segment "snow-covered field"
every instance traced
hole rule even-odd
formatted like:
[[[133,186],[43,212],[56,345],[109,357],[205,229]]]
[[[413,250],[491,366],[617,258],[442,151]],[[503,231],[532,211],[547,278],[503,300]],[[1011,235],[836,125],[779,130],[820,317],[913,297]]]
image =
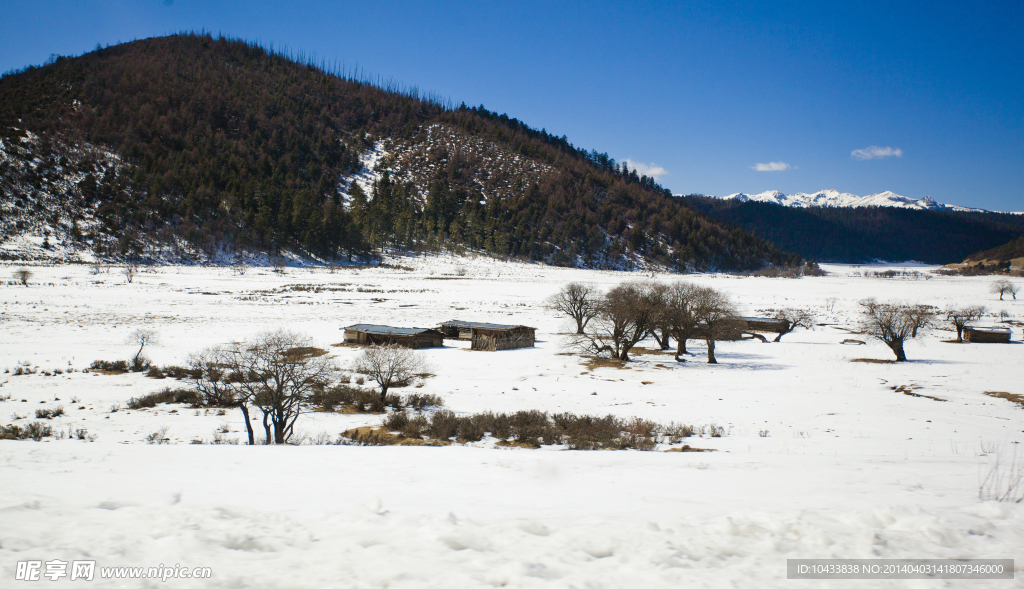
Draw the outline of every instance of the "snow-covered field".
[[[587,368],[562,345],[568,322],[543,307],[543,300],[571,279],[607,286],[641,275],[442,257],[391,260],[407,268],[289,269],[283,276],[258,267],[239,277],[229,268],[167,267],[144,270],[129,285],[116,269],[93,276],[87,266],[36,267],[28,289],[5,279],[0,287],[0,371],[0,424],[32,422],[36,409],[63,406],[67,414],[47,422],[63,432],[84,427],[95,440],[0,441],[0,587],[13,586],[18,560],[95,560],[98,567],[212,567],[212,579],[167,581],[169,587],[771,587],[794,586],[875,587],[1014,586],[1024,557],[1024,505],[979,500],[979,483],[996,459],[1024,462],[1024,407],[984,392],[1021,393],[1021,326],[1010,345],[945,343],[954,333],[935,330],[907,345],[907,364],[851,363],[856,358],[891,359],[882,344],[842,345],[856,327],[858,300],[868,297],[933,304],[983,304],[1018,321],[1024,319],[1024,301],[999,301],[987,291],[990,278],[883,279],[858,275],[880,267],[824,266],[830,276],[797,280],[706,275],[684,277],[728,292],[745,315],[785,306],[813,308],[821,325],[786,335],[779,344],[748,341],[718,344],[719,365],[704,364],[703,345],[692,341],[690,361],[678,365],[665,355],[638,355],[627,369]],[[281,326],[307,333],[345,368],[359,350],[340,346],[343,327],[357,322],[430,327],[448,318],[538,326],[537,348],[502,352],[471,352],[463,341],[423,352],[435,373],[416,391],[441,395],[447,408],[462,413],[540,409],[724,426],[726,436],[688,439],[691,446],[717,450],[701,453],[499,448],[490,443],[449,447],[261,446],[192,444],[227,428],[229,437],[245,438],[240,412],[223,415],[168,404],[137,412],[124,408],[129,398],[179,384],[143,376],[82,373],[92,361],[127,359],[135,351],[125,337],[141,325],[158,331],[161,343],[146,352],[158,365],[184,364],[188,353]],[[786,581],[786,558],[1013,558],[1018,557],[1015,581]],[[382,416],[312,413],[301,416],[297,427],[310,439],[381,421]],[[161,580],[96,580],[94,586],[157,587]],[[170,445],[149,445],[144,438],[166,427]],[[31,367],[35,374],[12,375],[18,365]]]

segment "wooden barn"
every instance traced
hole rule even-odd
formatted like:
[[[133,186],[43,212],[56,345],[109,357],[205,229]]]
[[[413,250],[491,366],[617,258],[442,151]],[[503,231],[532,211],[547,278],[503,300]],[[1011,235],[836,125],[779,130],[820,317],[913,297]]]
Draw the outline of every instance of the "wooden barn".
[[[443,346],[443,334],[438,330],[427,328],[405,328],[366,324],[357,324],[345,328],[344,335],[345,343],[364,345],[390,345],[395,344],[400,346],[414,349]]]
[[[965,342],[978,343],[1009,343],[1011,339],[1011,332],[1010,328],[998,327],[965,327],[963,333],[963,339]]]
[[[493,351],[519,348],[534,347],[536,328],[520,325],[509,325],[452,320],[441,324],[439,330],[446,337],[472,341],[470,349]]]
[[[753,332],[763,332],[780,333],[785,331],[789,328],[789,323],[786,319],[755,317],[738,317],[741,329]]]

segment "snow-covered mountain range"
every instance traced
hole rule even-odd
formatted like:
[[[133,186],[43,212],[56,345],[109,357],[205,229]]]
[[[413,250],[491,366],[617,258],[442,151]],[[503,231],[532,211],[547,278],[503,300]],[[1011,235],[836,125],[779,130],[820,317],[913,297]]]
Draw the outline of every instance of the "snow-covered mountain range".
[[[755,194],[735,193],[720,198],[727,199],[765,202],[794,207],[860,207],[879,206],[926,210],[982,211],[984,210],[940,203],[929,197],[917,199],[902,196],[889,191],[861,196],[829,189],[811,193],[800,193],[787,195],[775,190]]]

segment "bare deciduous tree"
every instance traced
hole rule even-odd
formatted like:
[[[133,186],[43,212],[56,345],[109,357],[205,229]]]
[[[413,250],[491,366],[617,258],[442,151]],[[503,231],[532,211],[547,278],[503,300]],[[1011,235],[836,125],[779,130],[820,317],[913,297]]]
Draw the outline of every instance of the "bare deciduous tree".
[[[17,270],[13,272],[13,275],[22,285],[27,287],[29,279],[32,277],[32,273],[30,270],[22,268]]]
[[[413,350],[392,344],[383,346],[372,346],[365,348],[357,359],[354,370],[368,376],[378,384],[381,390],[380,394],[382,401],[386,400],[388,389],[396,384],[408,382],[418,373],[425,372],[425,362],[421,355]]]
[[[187,361],[189,372],[188,378],[202,398],[203,405],[218,407],[231,407],[236,404],[235,389],[232,385],[234,379],[231,370],[231,358],[225,349],[220,347],[212,347],[189,355]]]
[[[676,361],[683,361],[682,356],[687,353],[686,348],[687,341],[697,336],[699,327],[694,313],[694,302],[698,287],[683,281],[678,281],[669,285],[663,296],[664,306],[662,312],[661,320],[677,343],[677,348],[675,356]]]
[[[138,264],[133,260],[128,260],[122,268],[121,273],[125,276],[127,283],[132,283],[133,279],[135,275],[138,271]]]
[[[911,338],[916,338],[919,330],[927,329],[935,324],[936,318],[935,307],[929,305],[917,304],[908,306],[906,312],[911,323],[912,330],[911,333]]]
[[[660,311],[658,298],[650,283],[622,283],[611,289],[600,303],[598,314],[590,321],[584,334],[578,335],[573,346],[597,354],[606,353],[613,357],[623,361],[629,361],[629,351],[638,343],[649,335],[655,326]]]
[[[903,343],[914,337],[916,324],[911,311],[914,306],[897,303],[880,303],[872,299],[861,301],[862,311],[862,329],[870,336],[886,344],[896,356],[897,362],[907,361]],[[921,326],[916,327],[918,331]]]
[[[710,287],[697,287],[694,293],[693,303],[694,313],[700,336],[706,341],[708,352],[708,363],[718,363],[715,354],[715,342],[721,340],[732,339],[738,331],[736,312],[727,295]]]
[[[595,317],[599,311],[600,295],[594,286],[578,282],[567,283],[558,293],[551,296],[547,301],[550,308],[567,315],[576,322],[577,334],[583,334],[589,321]]]
[[[261,411],[266,443],[282,444],[288,442],[294,431],[295,422],[313,393],[327,384],[332,362],[326,357],[327,351],[312,346],[309,337],[285,330],[262,332],[250,340],[233,344],[225,350],[231,374],[226,382],[235,388],[237,401],[241,404],[250,434],[250,443],[253,442],[248,410],[250,405]]]
[[[993,282],[990,286],[990,292],[1000,295],[998,299],[1002,301],[1005,294],[1011,294],[1014,301],[1016,299],[1016,295],[1019,290],[1017,285],[1005,279],[1000,279]]]
[[[152,346],[158,343],[158,335],[156,331],[148,328],[140,328],[133,331],[129,334],[127,342],[134,345],[138,345],[139,349],[132,358],[131,363],[133,370],[140,371],[144,369],[148,363],[148,359],[143,354],[143,350],[147,345]]]
[[[973,322],[981,318],[985,312],[985,307],[981,306],[972,306],[968,307],[950,307],[945,310],[945,320],[953,325],[957,333],[957,342],[962,344],[962,336],[964,328]]]
[[[787,308],[776,312],[774,317],[785,322],[782,330],[778,333],[773,342],[779,342],[783,335],[790,333],[799,327],[806,329],[811,329],[815,316],[811,311],[804,309],[795,309]]]

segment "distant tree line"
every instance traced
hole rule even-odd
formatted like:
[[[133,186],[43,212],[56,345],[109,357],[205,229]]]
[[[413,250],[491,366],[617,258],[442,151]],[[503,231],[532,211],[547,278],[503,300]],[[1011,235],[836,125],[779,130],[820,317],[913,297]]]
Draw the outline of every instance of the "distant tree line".
[[[939,264],[960,262],[976,252],[1002,245],[1024,234],[1024,216],[996,213],[915,210],[886,207],[845,208],[839,207],[787,207],[769,203],[732,201],[696,195],[683,197],[685,204],[718,220],[743,228],[783,249],[820,262],[861,263],[878,259],[893,261],[913,260]]]

